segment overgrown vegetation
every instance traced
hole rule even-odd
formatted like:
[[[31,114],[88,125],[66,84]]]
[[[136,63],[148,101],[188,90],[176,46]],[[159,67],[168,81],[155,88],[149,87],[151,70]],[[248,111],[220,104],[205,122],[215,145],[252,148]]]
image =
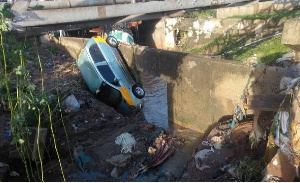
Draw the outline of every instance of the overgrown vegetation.
[[[4,4],[1,8],[0,12],[1,20],[0,38],[1,42],[1,50],[0,57],[1,61],[0,68],[0,81],[1,107],[6,107],[10,112],[11,117],[10,124],[12,135],[12,144],[14,144],[25,167],[28,181],[44,181],[43,165],[43,161],[40,149],[46,143],[37,140],[37,142],[31,141],[33,135],[37,135],[37,139],[41,139],[40,138],[40,128],[45,127],[51,130],[55,151],[60,164],[63,181],[65,178],[60,161],[60,157],[56,145],[55,136],[53,128],[53,120],[61,118],[61,111],[58,92],[47,93],[44,89],[43,83],[44,79],[43,72],[43,67],[38,52],[37,43],[26,41],[28,40],[19,41],[12,35],[5,21],[8,18],[12,18],[12,15],[9,10],[12,6],[9,4]],[[42,87],[41,91],[37,91],[35,85],[30,81],[31,73],[29,72],[28,65],[36,67],[40,70]],[[33,151],[32,146],[33,143],[37,143],[37,159],[32,159],[32,155]],[[37,127],[36,134],[33,134],[29,127]],[[34,165],[32,164],[33,160],[37,163]],[[38,176],[34,176],[35,172],[37,172]]]
[[[239,18],[245,20],[269,20],[273,22],[274,23],[279,23],[280,20],[284,19],[288,19],[298,17],[300,16],[300,8],[296,8],[293,10],[286,10],[269,13],[269,12],[262,13],[251,15],[238,15],[230,17],[232,18]]]
[[[268,65],[272,64],[279,58],[284,54],[292,50],[281,43],[281,34],[275,35],[275,32],[273,32],[274,37],[269,35],[265,35],[264,37],[271,36],[267,39],[263,39],[254,35],[230,35],[222,36],[216,39],[210,43],[206,45],[201,47],[188,50],[188,52],[197,53],[209,53],[215,55],[219,55],[224,57],[228,59],[233,59],[239,61],[246,61],[246,59],[256,54],[258,59],[258,63],[263,63]],[[258,20],[256,19],[265,20],[269,20],[269,24],[271,22],[272,25],[277,25],[278,23],[290,18],[299,17],[300,15],[300,9],[298,8],[296,9],[277,12],[271,13],[263,13],[252,15],[234,16],[234,18],[240,18],[244,20]]]
[[[263,164],[262,160],[256,160],[251,158],[247,156],[244,156],[240,161],[237,171],[237,175],[240,181],[245,182],[257,182],[262,180],[262,176],[261,172],[264,168],[264,164]]]
[[[199,11],[186,12],[184,15],[185,18],[207,18],[216,17],[216,10],[197,10]]]
[[[244,46],[249,43],[250,43],[256,39],[248,38],[248,40],[245,36],[241,37],[237,36],[232,36],[220,37],[215,40],[209,44],[202,47],[198,49],[193,49],[189,51],[193,53],[198,53],[210,49],[215,49],[214,55],[219,55],[223,56],[228,59],[233,59],[239,61],[243,61],[257,53],[258,62],[263,63],[268,65],[273,63],[284,54],[292,50],[281,43],[281,35],[269,39],[263,40],[248,46]]]

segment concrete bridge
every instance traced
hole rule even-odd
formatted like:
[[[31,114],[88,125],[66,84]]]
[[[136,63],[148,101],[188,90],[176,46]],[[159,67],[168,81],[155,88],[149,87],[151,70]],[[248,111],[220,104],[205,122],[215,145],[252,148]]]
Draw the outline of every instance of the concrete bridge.
[[[162,0],[158,1],[151,0],[147,1],[143,0],[140,2],[136,0],[107,0],[103,1],[89,0],[73,0],[51,1],[45,1],[31,2],[31,0],[19,0],[12,6],[12,11],[15,16],[10,23],[12,28],[16,30],[42,31],[57,30],[61,29],[66,30],[72,30],[80,28],[88,28],[111,22],[133,21],[138,20],[157,19],[177,11],[194,8],[212,7],[240,2],[248,1],[250,0]]]

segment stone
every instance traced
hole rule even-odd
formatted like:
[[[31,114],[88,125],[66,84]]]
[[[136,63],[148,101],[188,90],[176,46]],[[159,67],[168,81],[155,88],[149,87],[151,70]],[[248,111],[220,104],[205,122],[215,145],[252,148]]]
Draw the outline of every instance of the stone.
[[[265,177],[264,178],[265,181],[271,174],[271,176],[275,176],[279,178],[284,181],[291,182],[293,181],[296,175],[296,170],[294,166],[290,163],[287,156],[279,149],[278,149],[277,153],[266,167],[264,173]]]
[[[117,167],[124,167],[130,162],[131,156],[132,155],[126,155],[120,154],[118,155],[111,157],[113,158],[107,159],[106,158],[106,162],[107,162]]]
[[[110,175],[111,175],[111,177],[118,179],[119,177],[119,172],[116,166],[112,171]]]
[[[7,178],[9,173],[9,166],[7,164],[0,162],[0,182],[2,182],[6,181]]]

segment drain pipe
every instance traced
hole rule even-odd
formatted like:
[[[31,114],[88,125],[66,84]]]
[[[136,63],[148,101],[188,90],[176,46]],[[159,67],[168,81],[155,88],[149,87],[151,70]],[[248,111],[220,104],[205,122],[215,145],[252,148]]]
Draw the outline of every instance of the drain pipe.
[[[72,8],[79,7],[96,6],[107,5],[120,4],[133,3],[140,2],[138,1],[145,2],[141,0],[99,0],[63,0],[61,1],[31,1],[29,7],[34,7],[37,5],[45,6],[42,8],[45,9],[53,9]]]

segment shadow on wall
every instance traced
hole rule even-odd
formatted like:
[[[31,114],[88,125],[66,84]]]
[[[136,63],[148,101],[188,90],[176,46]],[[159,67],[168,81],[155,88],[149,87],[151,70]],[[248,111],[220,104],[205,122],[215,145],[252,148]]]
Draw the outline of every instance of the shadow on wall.
[[[139,31],[138,39],[134,39],[136,40],[136,44],[144,46],[148,46],[153,48],[157,48],[157,46],[153,38],[154,35],[152,34],[155,32],[156,28],[156,26],[160,20],[149,20],[147,21],[143,21],[143,23],[137,28],[139,28],[138,33]]]
[[[211,59],[203,56],[171,51],[159,50],[138,46],[134,48],[135,62],[137,65],[137,69],[144,73],[165,79],[167,81],[168,107],[168,113],[170,121],[192,129],[196,129],[204,133],[210,125],[218,122],[221,117],[232,114],[238,104],[242,107],[244,92],[247,85],[250,94],[274,94],[279,91],[279,82],[285,70],[281,68],[261,66],[255,69],[255,72],[251,74],[251,78],[249,80],[250,72],[250,67],[246,65],[237,62],[220,59]]]

